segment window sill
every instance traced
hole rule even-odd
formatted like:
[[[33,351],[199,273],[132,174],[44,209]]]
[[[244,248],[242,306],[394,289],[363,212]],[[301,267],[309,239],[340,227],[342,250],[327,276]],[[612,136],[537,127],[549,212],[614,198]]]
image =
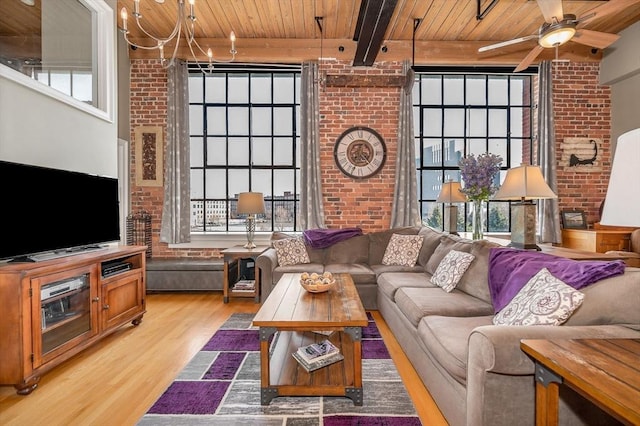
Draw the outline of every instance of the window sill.
[[[189,243],[169,244],[169,248],[174,249],[203,248],[217,248],[224,249],[239,245],[243,245],[247,243],[246,233],[242,232],[236,232],[238,233],[228,232],[230,233],[206,234],[191,234],[191,240]],[[254,234],[254,243],[257,245],[270,245],[272,232],[264,232]],[[286,232],[289,234],[298,234],[300,233]]]

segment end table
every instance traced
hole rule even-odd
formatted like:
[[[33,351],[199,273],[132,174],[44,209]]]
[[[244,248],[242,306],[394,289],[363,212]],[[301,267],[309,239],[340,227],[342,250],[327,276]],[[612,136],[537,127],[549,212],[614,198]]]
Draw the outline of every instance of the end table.
[[[263,252],[269,248],[269,246],[258,246],[252,249],[249,249],[242,246],[233,246],[222,251],[224,260],[223,299],[224,303],[228,303],[230,297],[253,297],[256,303],[260,303],[260,272],[255,263],[258,256]],[[254,277],[247,277],[243,276],[243,260],[253,261]]]

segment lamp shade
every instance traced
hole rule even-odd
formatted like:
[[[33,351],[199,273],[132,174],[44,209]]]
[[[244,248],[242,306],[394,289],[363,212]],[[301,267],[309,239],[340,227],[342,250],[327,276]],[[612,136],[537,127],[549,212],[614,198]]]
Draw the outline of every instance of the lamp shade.
[[[244,192],[239,194],[237,206],[237,214],[252,214],[265,213],[265,207],[264,202],[263,193],[259,192]]]
[[[467,201],[466,197],[461,191],[461,182],[447,182],[444,183],[440,192],[435,202],[444,203],[461,203]]]
[[[600,223],[604,225],[640,227],[640,128],[622,134],[618,139],[602,215]]]
[[[527,200],[553,198],[558,198],[544,180],[541,170],[538,166],[526,165],[522,164],[521,166],[509,169],[502,185],[493,198],[497,200]]]

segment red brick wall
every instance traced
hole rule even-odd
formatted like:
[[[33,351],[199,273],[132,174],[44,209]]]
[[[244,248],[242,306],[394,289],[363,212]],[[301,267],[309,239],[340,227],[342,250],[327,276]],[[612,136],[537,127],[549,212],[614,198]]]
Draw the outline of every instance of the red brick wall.
[[[559,205],[561,209],[574,208],[585,210],[589,225],[599,220],[599,207],[606,195],[611,167],[611,95],[610,86],[599,86],[599,63],[560,63],[554,64],[553,81],[553,92],[555,112],[556,152],[558,161],[557,178]],[[568,155],[565,138],[587,138],[600,139],[602,143],[598,147],[598,158],[595,166],[586,166],[570,167],[564,157]]]
[[[360,226],[366,233],[386,228],[390,224],[397,152],[397,130],[400,87],[338,87],[329,85],[320,91],[320,111],[321,175],[326,223],[329,228]],[[598,208],[606,193],[610,167],[610,89],[598,85],[599,65],[594,63],[555,64],[554,77],[554,99],[556,107],[555,121],[558,159],[562,158],[564,137],[585,137],[602,139],[600,153],[601,171],[588,171],[563,164],[558,165],[558,191],[560,208],[580,208],[586,210],[589,223],[597,220]],[[139,187],[135,185],[135,142],[132,137],[138,125],[160,125],[165,127],[166,107],[166,72],[153,60],[133,60],[131,68],[131,172],[131,200],[132,212],[146,210],[152,215],[153,257],[219,257],[219,249],[193,249],[171,250],[159,238],[163,198],[162,187]],[[333,149],[336,139],[351,126],[365,126],[373,128],[384,138],[387,149],[387,158],[384,167],[377,175],[365,180],[354,180],[342,174],[334,162]],[[348,62],[327,61],[322,64],[322,69],[332,75],[345,74],[364,78],[372,75],[393,76],[402,74],[402,65],[398,62],[377,64],[373,67],[352,68]]]

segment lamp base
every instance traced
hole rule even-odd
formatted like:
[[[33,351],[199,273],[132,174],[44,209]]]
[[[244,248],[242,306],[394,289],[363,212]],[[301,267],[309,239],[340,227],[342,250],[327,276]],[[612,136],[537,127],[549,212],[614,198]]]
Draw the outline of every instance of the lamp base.
[[[529,250],[541,250],[536,243],[536,205],[529,200],[512,204],[511,213],[511,243],[508,245],[511,247]]]
[[[247,242],[243,247],[248,249],[252,249],[258,247],[252,242]]]
[[[444,209],[444,221],[443,225],[444,231],[454,235],[459,235],[457,231],[458,207],[454,205],[447,205]]]

